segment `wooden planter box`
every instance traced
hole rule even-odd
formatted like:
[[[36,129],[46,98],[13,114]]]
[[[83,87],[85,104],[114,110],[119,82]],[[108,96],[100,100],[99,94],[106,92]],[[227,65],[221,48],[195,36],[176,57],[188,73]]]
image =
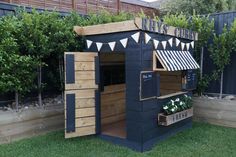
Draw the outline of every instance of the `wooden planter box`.
[[[166,115],[163,113],[159,113],[158,116],[158,123],[159,125],[168,126],[172,124],[176,123],[180,121],[188,118],[193,116],[193,108],[191,108],[186,110],[170,115]]]

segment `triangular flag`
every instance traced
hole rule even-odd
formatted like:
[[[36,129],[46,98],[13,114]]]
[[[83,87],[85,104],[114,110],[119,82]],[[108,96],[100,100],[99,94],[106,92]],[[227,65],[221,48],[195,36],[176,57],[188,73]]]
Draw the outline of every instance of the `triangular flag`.
[[[192,48],[194,48],[194,41],[192,41],[191,44]]]
[[[124,48],[126,48],[128,42],[128,38],[123,38],[125,39],[121,39],[120,41]]]
[[[86,40],[88,50],[90,48],[93,42],[90,40]]]
[[[145,41],[146,45],[151,39],[151,35],[150,37],[146,32],[145,35]]]
[[[96,43],[98,52],[99,51],[100,51],[103,45],[103,43],[97,42]]]
[[[181,43],[181,48],[183,52],[184,49],[186,44],[185,43]]]
[[[186,43],[186,45],[187,51],[188,51],[190,47],[190,43]]]
[[[162,41],[162,44],[164,51],[166,48],[167,41]]]
[[[178,47],[180,43],[180,40],[176,38],[176,47]]]
[[[111,48],[111,49],[113,52],[116,44],[116,43],[117,42],[110,42],[108,43],[110,48]]]
[[[168,42],[172,48],[173,42],[173,38],[172,38],[168,40]]]
[[[136,42],[137,44],[139,42],[140,32],[138,32],[132,35],[131,36]]]
[[[154,49],[158,49],[157,48],[159,44],[159,41],[154,39],[153,38]]]

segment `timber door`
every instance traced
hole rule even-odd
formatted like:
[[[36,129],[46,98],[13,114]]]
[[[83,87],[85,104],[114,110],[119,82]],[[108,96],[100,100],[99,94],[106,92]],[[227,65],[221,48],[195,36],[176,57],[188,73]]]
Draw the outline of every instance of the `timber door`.
[[[94,134],[96,133],[96,102],[96,98],[98,87],[98,79],[100,77],[95,74],[99,75],[98,68],[99,68],[98,61],[98,53],[90,52],[66,52],[64,57],[65,63],[65,138],[69,138]]]

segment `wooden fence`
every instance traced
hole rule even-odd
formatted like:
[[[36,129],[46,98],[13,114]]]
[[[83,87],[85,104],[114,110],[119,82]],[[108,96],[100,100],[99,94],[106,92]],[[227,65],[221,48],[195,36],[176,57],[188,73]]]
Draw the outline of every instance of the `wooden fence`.
[[[231,56],[231,61],[224,71],[223,84],[223,94],[232,94],[236,95],[236,61],[236,52],[233,52]],[[214,19],[215,25],[215,32],[218,34],[222,33],[223,28],[225,24],[229,27],[236,18],[236,11],[232,12],[229,12],[213,14],[209,17],[212,19]],[[209,56],[209,51],[208,53],[205,49],[204,54],[204,58],[203,73],[206,74],[210,74],[211,71],[215,68]],[[220,81],[213,81],[215,82],[211,82],[206,92],[209,93],[219,93],[220,91]]]
[[[20,5],[30,7],[38,8],[48,10],[55,10],[65,12],[69,12],[73,10],[74,10],[81,14],[87,14],[90,12],[95,12],[95,13],[103,9],[113,13],[119,14],[118,13],[122,12],[139,13],[142,9],[147,15],[152,16],[154,12],[157,16],[159,13],[156,9],[149,6],[144,6],[132,4],[127,2],[123,2],[119,0],[3,0],[3,2],[16,5]]]

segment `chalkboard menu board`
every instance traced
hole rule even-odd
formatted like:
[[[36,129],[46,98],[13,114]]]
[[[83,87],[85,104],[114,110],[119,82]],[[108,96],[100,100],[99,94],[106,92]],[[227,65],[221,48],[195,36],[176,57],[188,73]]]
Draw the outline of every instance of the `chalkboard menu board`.
[[[195,70],[187,70],[187,74],[186,77],[187,81],[186,88],[188,90],[196,89],[197,81],[197,76]]]
[[[160,78],[159,74],[158,74],[154,72],[141,72],[140,77],[140,87],[141,85],[140,92],[140,100],[144,100],[148,99],[155,98],[160,95],[160,92],[158,87],[160,83]]]

